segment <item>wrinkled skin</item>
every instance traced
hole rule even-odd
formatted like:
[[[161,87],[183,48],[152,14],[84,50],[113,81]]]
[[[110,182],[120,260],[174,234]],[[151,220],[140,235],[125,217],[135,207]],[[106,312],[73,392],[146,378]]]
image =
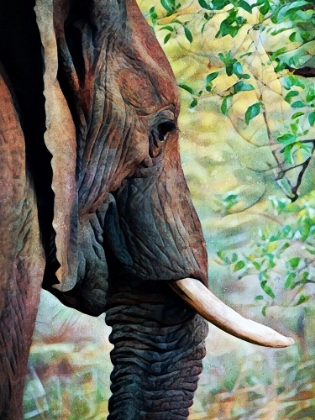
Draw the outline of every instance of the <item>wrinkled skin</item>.
[[[0,129],[1,179],[0,198],[1,293],[0,300],[0,418],[18,420],[21,416],[23,381],[35,318],[41,282],[64,302],[94,316],[106,311],[106,322],[114,328],[110,338],[115,347],[111,355],[114,367],[111,377],[113,395],[109,401],[110,419],[186,419],[195,391],[205,352],[204,341],[207,331],[206,324],[198,314],[177,297],[166,282],[191,277],[207,284],[207,255],[199,221],[191,202],[179,159],[177,122],[179,103],[174,77],[167,60],[133,0],[93,0],[85,1],[55,0],[53,5],[47,0],[37,0],[34,14],[32,1],[18,0],[12,6],[0,5],[0,58],[1,62]]]

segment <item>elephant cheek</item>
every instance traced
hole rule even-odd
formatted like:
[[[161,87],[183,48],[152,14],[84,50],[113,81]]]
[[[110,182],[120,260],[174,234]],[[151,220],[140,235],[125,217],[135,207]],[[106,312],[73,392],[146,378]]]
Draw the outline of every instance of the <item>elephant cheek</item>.
[[[207,257],[206,248],[199,220],[193,207],[189,196],[189,192],[179,164],[172,164],[167,162],[155,178],[147,177],[131,178],[125,181],[121,188],[115,193],[120,225],[124,236],[126,247],[133,261],[132,267],[125,267],[126,274],[135,277],[139,280],[174,280],[182,278],[188,275],[207,284]]]

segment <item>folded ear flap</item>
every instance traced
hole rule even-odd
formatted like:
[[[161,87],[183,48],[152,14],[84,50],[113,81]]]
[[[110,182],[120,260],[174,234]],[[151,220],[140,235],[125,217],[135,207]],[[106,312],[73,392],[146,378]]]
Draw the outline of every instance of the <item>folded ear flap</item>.
[[[58,55],[54,23],[54,0],[37,0],[35,8],[36,18],[43,48],[44,78],[44,87],[46,122],[46,131],[44,137],[46,146],[52,155],[51,165],[53,173],[52,188],[55,195],[54,202],[54,210],[53,227],[55,231],[56,257],[60,265],[56,273],[57,278],[60,284],[54,286],[61,291],[67,291],[72,289],[77,280],[78,259],[77,254],[77,227],[78,221],[76,171],[76,157],[77,151],[75,126],[66,100],[63,94],[57,79],[58,65]]]

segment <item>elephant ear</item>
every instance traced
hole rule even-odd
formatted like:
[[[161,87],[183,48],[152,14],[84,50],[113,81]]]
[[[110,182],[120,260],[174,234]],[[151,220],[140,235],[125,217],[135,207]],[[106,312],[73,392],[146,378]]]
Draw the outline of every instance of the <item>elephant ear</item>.
[[[53,286],[62,291],[67,291],[72,289],[76,283],[78,266],[77,247],[77,227],[78,221],[76,171],[76,129],[68,105],[57,79],[58,65],[58,54],[54,24],[54,7],[53,0],[37,0],[35,8],[36,18],[43,49],[45,110],[46,116],[46,131],[44,135],[45,144],[52,156],[51,163],[53,173],[52,188],[54,195],[54,211],[53,226],[55,233],[56,257],[60,265],[56,273],[57,278],[61,284]]]

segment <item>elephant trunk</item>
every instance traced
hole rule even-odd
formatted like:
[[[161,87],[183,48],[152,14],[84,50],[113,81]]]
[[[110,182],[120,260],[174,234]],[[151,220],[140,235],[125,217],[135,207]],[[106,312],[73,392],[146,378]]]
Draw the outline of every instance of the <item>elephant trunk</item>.
[[[194,393],[197,387],[198,377],[202,369],[202,360],[205,355],[204,340],[207,334],[207,323],[179,298],[174,293],[165,282],[145,282],[131,290],[127,279],[117,282],[108,301],[108,309],[106,313],[106,323],[112,326],[110,340],[114,346],[111,357],[114,367],[111,377],[113,394],[109,402],[109,420],[119,419],[130,420],[155,420],[182,420],[188,417],[188,408],[192,405]]]

